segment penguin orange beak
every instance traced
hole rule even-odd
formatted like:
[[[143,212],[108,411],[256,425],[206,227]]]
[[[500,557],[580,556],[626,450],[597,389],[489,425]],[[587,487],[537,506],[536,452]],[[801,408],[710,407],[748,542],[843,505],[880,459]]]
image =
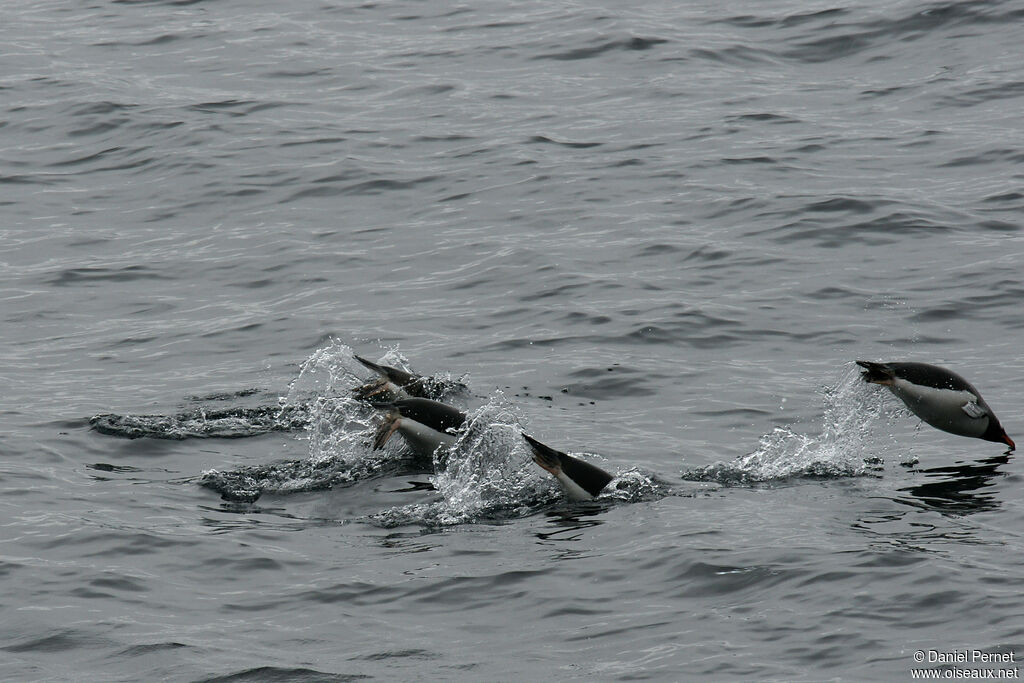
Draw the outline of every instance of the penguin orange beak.
[[[1002,436],[1005,443],[1009,446],[1009,450],[1015,450],[1015,444],[1011,438],[1004,431]]]

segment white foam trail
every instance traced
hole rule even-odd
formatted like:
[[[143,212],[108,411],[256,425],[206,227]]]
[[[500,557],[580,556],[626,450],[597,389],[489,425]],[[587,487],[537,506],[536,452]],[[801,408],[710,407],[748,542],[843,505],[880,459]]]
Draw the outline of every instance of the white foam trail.
[[[314,462],[329,461],[356,467],[365,471],[375,471],[385,462],[394,458],[392,450],[374,451],[369,446],[370,436],[379,423],[379,412],[371,408],[364,402],[353,397],[353,389],[376,377],[355,359],[353,351],[348,345],[332,339],[329,345],[317,350],[304,362],[296,379],[290,384],[288,394],[282,401],[283,406],[303,405],[309,414],[306,435],[310,443],[310,460]],[[381,360],[382,363],[410,371],[407,360],[395,349],[390,349]]]
[[[376,411],[352,397],[352,390],[364,382],[367,371],[355,359],[349,346],[333,340],[329,345],[317,350],[303,363],[286,396],[280,400],[282,411],[300,411],[306,419],[305,437],[309,442],[309,456],[306,460],[279,462],[239,468],[226,472],[210,470],[203,473],[201,483],[214,489],[230,500],[254,500],[266,492],[282,493],[323,489],[342,484],[351,484],[385,470],[394,458],[393,453],[372,450],[369,439],[377,423]],[[393,366],[404,362],[394,351],[388,359]]]
[[[721,462],[683,473],[684,479],[736,484],[777,480],[801,476],[842,477],[870,474],[877,467],[873,460],[865,461],[864,452],[875,423],[884,416],[891,417],[879,392],[868,390],[855,365],[850,362],[836,382],[824,388],[822,393],[825,406],[822,433],[816,436],[799,433],[788,427],[780,427],[761,437],[759,448],[730,462]]]

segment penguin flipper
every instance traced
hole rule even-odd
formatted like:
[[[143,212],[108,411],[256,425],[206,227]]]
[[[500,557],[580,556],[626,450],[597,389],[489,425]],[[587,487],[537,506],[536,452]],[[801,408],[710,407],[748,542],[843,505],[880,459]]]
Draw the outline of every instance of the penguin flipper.
[[[988,416],[989,413],[984,408],[974,401],[970,401],[962,406],[962,411],[972,418],[980,418]]]

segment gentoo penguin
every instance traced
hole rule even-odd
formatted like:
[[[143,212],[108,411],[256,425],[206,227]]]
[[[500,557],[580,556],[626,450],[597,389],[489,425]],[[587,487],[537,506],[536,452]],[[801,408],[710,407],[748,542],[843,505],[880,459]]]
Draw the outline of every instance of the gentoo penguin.
[[[553,475],[560,484],[569,498],[576,501],[593,500],[614,477],[599,467],[551,448],[524,433],[522,435],[532,449],[534,462]]]
[[[882,363],[857,360],[857,364],[866,369],[862,374],[865,381],[886,386],[905,403],[908,408],[925,422],[938,429],[960,435],[1008,444],[1010,450],[1015,449],[1015,444],[1006,433],[992,410],[974,387],[960,376],[946,369],[928,364],[916,362],[894,362]]]
[[[376,432],[373,447],[378,450],[384,446],[393,433],[399,432],[410,447],[421,457],[430,458],[439,447],[452,445],[455,441],[455,433],[465,423],[466,417],[464,413],[448,405],[428,399],[412,397],[397,400],[387,403],[373,405],[387,410],[384,422]]]
[[[362,399],[393,400],[415,396],[423,398],[424,378],[399,369],[378,364],[354,354],[354,358],[364,366],[378,374],[378,379],[357,388],[353,392],[356,397]]]
[[[431,399],[439,399],[450,393],[465,390],[465,385],[457,381],[432,377],[424,377],[392,367],[378,364],[354,354],[355,359],[363,365],[379,375],[377,379],[357,388],[353,391],[354,396],[363,400],[390,401],[413,397]]]

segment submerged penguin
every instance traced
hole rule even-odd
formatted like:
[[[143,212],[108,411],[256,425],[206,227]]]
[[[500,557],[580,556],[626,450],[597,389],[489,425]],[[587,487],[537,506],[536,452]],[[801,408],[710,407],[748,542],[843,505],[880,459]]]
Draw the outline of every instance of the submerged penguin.
[[[406,442],[420,457],[430,458],[439,447],[448,447],[455,443],[456,433],[465,422],[466,417],[464,413],[446,404],[429,399],[412,397],[374,405],[387,410],[383,424],[377,430],[373,445],[373,449],[381,449],[396,431],[401,435]]]
[[[425,378],[393,367],[378,364],[354,354],[355,359],[363,365],[378,374],[377,379],[355,389],[353,393],[358,398],[364,399],[391,400],[413,397],[426,397]]]
[[[884,363],[859,360],[855,362],[866,370],[861,374],[865,381],[888,387],[911,411],[925,422],[938,429],[959,435],[1004,443],[1013,451],[1016,445],[1006,433],[993,411],[973,386],[957,374],[941,367],[919,362],[892,362]]]
[[[379,401],[391,401],[415,397],[435,400],[442,398],[447,394],[465,390],[466,386],[458,381],[417,375],[400,369],[375,363],[357,355],[352,356],[364,366],[378,374],[378,378],[353,390],[353,394],[357,399]]]
[[[533,458],[536,463],[554,476],[570,499],[577,501],[593,500],[613,478],[609,473],[594,465],[554,449],[523,433],[522,435],[533,451]]]

